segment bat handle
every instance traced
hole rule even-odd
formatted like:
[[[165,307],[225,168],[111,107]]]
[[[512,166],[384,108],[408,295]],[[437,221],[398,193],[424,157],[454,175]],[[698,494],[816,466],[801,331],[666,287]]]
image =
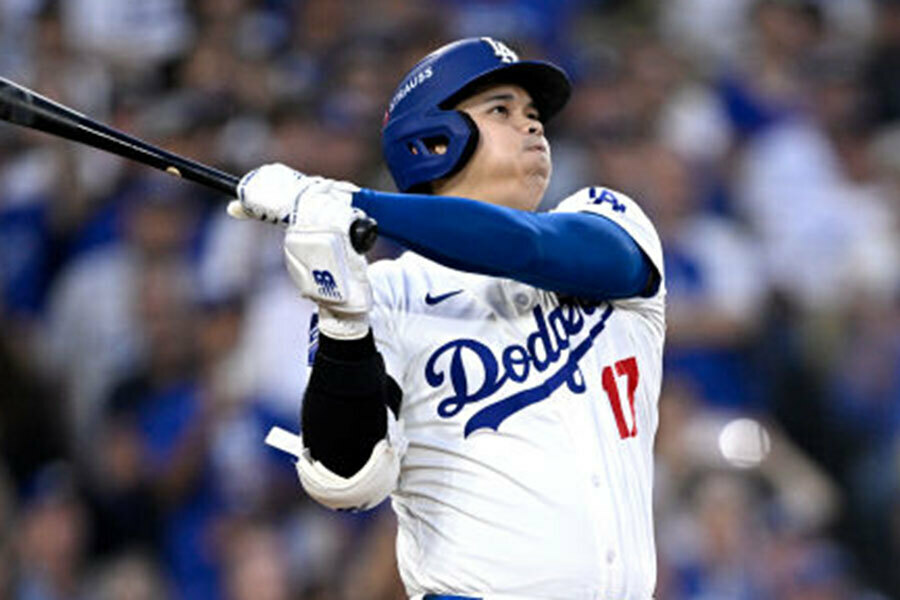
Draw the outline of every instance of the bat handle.
[[[363,254],[369,251],[374,245],[377,240],[378,231],[376,220],[367,217],[356,220],[351,224],[349,234],[352,246],[358,253]],[[224,191],[232,197],[237,198],[238,194],[237,190],[240,178],[229,173],[220,172],[210,168],[208,173],[204,173],[203,183],[212,187]],[[166,168],[167,173],[181,175],[177,169],[173,172]]]

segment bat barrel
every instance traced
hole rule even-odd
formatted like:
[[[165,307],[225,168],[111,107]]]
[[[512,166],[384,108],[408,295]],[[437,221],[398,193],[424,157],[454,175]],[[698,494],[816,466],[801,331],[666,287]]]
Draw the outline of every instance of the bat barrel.
[[[235,196],[238,178],[232,175],[195,161],[171,153],[101,123],[5,79],[0,78],[0,119],[105,150],[213,188],[231,197]]]
[[[89,128],[83,123],[78,123],[73,139],[80,142],[82,137],[96,136],[94,145],[112,152],[157,168],[173,175],[196,182],[216,190],[230,197],[236,197],[239,177],[169,152],[119,131],[98,123],[91,123]]]
[[[25,127],[35,129],[110,152],[148,165],[216,190],[232,198],[236,197],[239,177],[169,152],[92,119],[66,106],[62,105],[4,78],[0,78],[0,119]],[[350,234],[354,248],[361,252],[371,248],[377,237],[376,223],[370,219],[354,221]]]

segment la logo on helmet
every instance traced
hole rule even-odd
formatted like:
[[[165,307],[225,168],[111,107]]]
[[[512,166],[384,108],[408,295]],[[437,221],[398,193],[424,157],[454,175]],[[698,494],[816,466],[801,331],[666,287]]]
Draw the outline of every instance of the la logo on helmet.
[[[501,62],[510,63],[518,62],[519,59],[517,54],[501,42],[488,37],[482,37],[481,39],[487,43],[493,48],[495,55],[499,58]]]

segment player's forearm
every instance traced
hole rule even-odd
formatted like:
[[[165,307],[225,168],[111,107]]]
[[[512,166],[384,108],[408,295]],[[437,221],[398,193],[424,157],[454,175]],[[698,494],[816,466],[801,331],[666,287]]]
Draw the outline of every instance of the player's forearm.
[[[320,334],[318,349],[304,399],[301,418],[303,439],[313,458],[338,475],[350,477],[360,470],[369,458],[375,445],[387,435],[386,403],[397,413],[399,406],[399,390],[386,375],[370,331],[365,338],[358,340],[335,340]]]
[[[618,298],[636,295],[643,290],[651,274],[652,267],[632,238],[615,223],[599,216],[577,213],[532,213],[461,198],[388,193],[362,190],[354,195],[354,205],[378,221],[380,233],[427,257],[452,267],[472,272],[512,278],[545,289],[592,299]]]

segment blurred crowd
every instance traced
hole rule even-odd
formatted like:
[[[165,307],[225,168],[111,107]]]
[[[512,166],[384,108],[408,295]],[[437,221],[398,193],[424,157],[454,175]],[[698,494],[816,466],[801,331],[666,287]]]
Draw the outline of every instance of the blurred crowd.
[[[663,238],[669,290],[666,369],[657,446],[658,599],[900,599],[900,56],[900,3],[896,0],[433,0],[0,0],[0,74],[155,144],[237,174],[270,161],[375,188],[393,189],[380,157],[379,130],[386,102],[403,73],[430,50],[459,37],[491,34],[528,57],[545,57],[567,68],[576,84],[571,105],[549,128],[555,171],[543,209],[585,185],[600,184],[623,191],[643,204]],[[271,424],[296,429],[306,375],[309,305],[297,297],[281,263],[280,232],[263,224],[228,221],[222,195],[50,136],[0,124],[0,597],[20,600],[117,599],[395,599],[404,597],[393,558],[394,519],[387,504],[366,514],[331,513],[304,498],[288,458],[262,444]],[[762,460],[728,461],[719,448],[722,427],[738,418],[753,418],[767,430],[772,452]],[[370,259],[396,256],[402,249],[381,240]]]

